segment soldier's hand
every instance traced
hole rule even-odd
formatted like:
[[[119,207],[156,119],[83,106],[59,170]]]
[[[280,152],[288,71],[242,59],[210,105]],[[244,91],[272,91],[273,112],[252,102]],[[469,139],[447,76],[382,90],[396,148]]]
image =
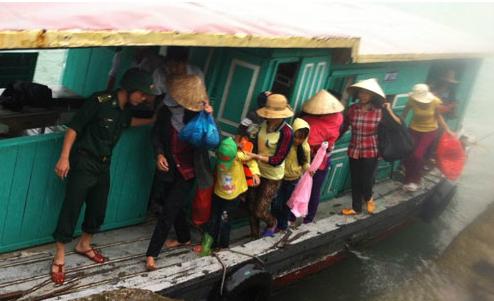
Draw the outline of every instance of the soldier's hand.
[[[157,157],[157,163],[156,161],[157,167],[160,171],[167,172],[169,171],[169,166],[167,161],[164,155],[160,154]]]
[[[61,157],[58,161],[55,167],[55,172],[62,180],[66,178],[70,169],[70,164],[68,158],[63,158]]]

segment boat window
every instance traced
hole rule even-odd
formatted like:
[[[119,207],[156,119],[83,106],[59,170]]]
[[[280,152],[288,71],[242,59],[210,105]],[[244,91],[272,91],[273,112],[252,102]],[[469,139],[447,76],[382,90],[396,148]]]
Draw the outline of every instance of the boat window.
[[[67,49],[52,49],[50,50],[16,50],[0,51],[0,138],[7,138],[28,135],[34,135],[64,130],[61,120],[65,116],[64,109],[60,107],[52,100],[67,95],[69,91],[64,92],[61,84],[67,55]]]
[[[299,67],[299,62],[293,62],[291,63],[280,63],[278,66],[271,89],[272,93],[279,93],[289,97],[293,89],[296,78],[297,71]]]

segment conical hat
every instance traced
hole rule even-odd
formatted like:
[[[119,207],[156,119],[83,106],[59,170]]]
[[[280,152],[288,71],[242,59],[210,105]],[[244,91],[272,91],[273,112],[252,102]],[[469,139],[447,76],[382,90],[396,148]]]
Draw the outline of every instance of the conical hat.
[[[385,100],[385,94],[384,92],[378,83],[377,79],[373,78],[368,79],[360,81],[355,84],[351,85],[353,86],[348,87],[349,92],[353,93],[357,93],[358,90],[361,89],[368,91],[377,96],[383,100]]]
[[[173,99],[180,105],[189,110],[197,112],[204,109],[204,104],[208,102],[209,100],[205,86],[202,80],[199,76],[195,75],[177,75],[171,77],[167,82],[167,86],[168,92]]]
[[[334,113],[343,111],[344,107],[337,98],[325,90],[321,90],[315,95],[303,104],[302,111],[306,113],[316,115],[320,115]]]

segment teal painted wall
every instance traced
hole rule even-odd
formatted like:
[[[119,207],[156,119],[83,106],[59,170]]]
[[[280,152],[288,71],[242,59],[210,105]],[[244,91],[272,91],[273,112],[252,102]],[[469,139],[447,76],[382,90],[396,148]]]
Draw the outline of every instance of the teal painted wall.
[[[109,72],[111,68],[115,48],[111,47],[97,47],[93,48],[88,48],[72,49],[68,50],[67,58],[62,83],[64,87],[83,97],[88,97],[95,92],[105,90],[107,85]],[[125,47],[122,51],[119,71],[117,75],[117,83],[123,74],[132,64],[134,57],[134,47]]]
[[[406,94],[414,84],[426,81],[433,62],[394,63],[380,64],[359,64],[332,66],[326,51],[283,50],[216,48],[198,48],[191,51],[191,62],[204,70],[209,94],[214,106],[218,124],[225,132],[234,133],[244,108],[253,108],[258,93],[271,87],[278,64],[284,62],[301,62],[291,101],[298,108],[317,91],[316,87],[320,81],[323,88],[331,88],[338,82],[334,78],[355,74],[360,79],[371,77],[378,77],[387,95],[404,94],[398,101],[395,109],[399,114],[406,102]],[[64,183],[55,176],[53,169],[58,158],[63,137],[62,133],[37,136],[23,137],[0,141],[0,155],[4,163],[0,172],[0,207],[5,209],[0,212],[0,253],[52,241],[51,234],[55,228],[64,192]],[[111,167],[112,179],[107,215],[103,229],[110,229],[142,222],[146,218],[149,194],[154,170],[153,157],[150,142],[150,127],[127,129],[115,149]],[[71,49],[63,82],[67,87],[82,95],[86,96],[105,87],[113,53],[111,48]],[[349,188],[348,158],[346,152],[348,134],[338,142],[333,155],[333,166],[323,185],[322,199],[330,200]],[[480,62],[466,65],[456,94],[461,101],[461,115],[465,110]],[[394,165],[380,161],[378,171],[378,179],[389,178]],[[125,48],[119,76],[132,62],[133,48]],[[315,74],[311,64],[315,67],[323,61],[328,68]],[[391,81],[384,81],[385,74],[396,71],[398,77]],[[253,89],[249,97],[247,91],[252,85]],[[222,99],[225,106],[220,111]],[[227,82],[229,77],[231,81],[228,87]],[[307,77],[302,76],[305,69]],[[251,104],[245,107],[247,100]]]
[[[64,194],[64,182],[57,178],[53,170],[60,153],[63,133],[38,136],[16,138],[0,141],[0,156],[3,162],[0,171],[0,226],[0,253],[34,245],[51,242],[51,235],[56,225]],[[108,207],[103,230],[110,229],[140,223],[146,218],[149,194],[154,170],[154,165],[150,139],[150,127],[131,128],[124,132],[114,151],[111,166],[111,184]]]

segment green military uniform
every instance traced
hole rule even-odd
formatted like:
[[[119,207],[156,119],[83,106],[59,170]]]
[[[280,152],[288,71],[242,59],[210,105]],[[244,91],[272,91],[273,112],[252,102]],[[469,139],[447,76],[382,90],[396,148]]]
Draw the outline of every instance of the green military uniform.
[[[70,169],[67,182],[65,199],[61,211],[57,227],[54,233],[55,241],[66,243],[71,241],[82,205],[86,202],[86,210],[82,230],[87,233],[93,234],[98,231],[104,220],[110,183],[110,165],[112,151],[121,134],[122,130],[130,126],[131,118],[131,112],[128,104],[124,109],[120,108],[116,93],[97,93],[87,101],[77,113],[68,126],[76,132],[77,136],[70,155]]]

